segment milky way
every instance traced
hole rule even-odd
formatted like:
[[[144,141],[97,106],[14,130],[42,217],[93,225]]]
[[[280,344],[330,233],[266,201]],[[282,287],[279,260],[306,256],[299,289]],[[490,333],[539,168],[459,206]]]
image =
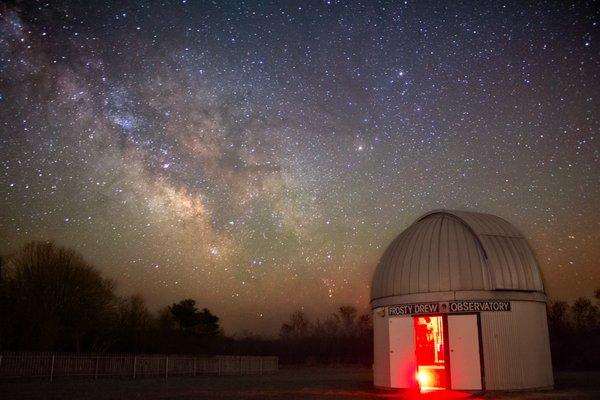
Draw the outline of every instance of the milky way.
[[[0,254],[8,254],[30,240],[49,239],[76,249],[118,284],[120,294],[142,293],[153,308],[190,296],[220,316],[228,333],[245,329],[272,334],[291,311],[302,308],[315,317],[332,311],[340,303],[368,309],[370,276],[387,243],[421,214],[435,208],[467,209],[497,214],[516,224],[530,240],[540,262],[550,297],[567,299],[592,293],[600,284],[600,144],[600,63],[599,40],[600,16],[593,4],[480,2],[378,2],[372,1],[228,2],[190,1],[174,2],[11,2],[0,6]]]

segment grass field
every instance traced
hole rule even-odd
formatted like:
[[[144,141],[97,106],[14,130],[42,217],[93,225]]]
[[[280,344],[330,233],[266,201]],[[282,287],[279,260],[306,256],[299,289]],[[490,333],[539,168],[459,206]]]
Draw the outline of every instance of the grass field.
[[[287,399],[407,399],[416,397],[411,395],[373,390],[371,380],[371,370],[366,368],[285,368],[275,375],[210,377],[130,380],[58,380],[52,383],[43,381],[0,381],[0,399],[88,399],[92,400],[111,399],[140,399],[147,400],[170,399],[217,399],[221,400],[258,399],[282,400]],[[493,393],[484,395],[483,398],[496,399],[600,399],[600,372],[579,372],[575,373],[561,373],[556,376],[556,389],[552,391],[519,393]],[[448,398],[448,394],[439,393],[419,396],[424,399]],[[482,398],[464,393],[456,393],[451,398]]]

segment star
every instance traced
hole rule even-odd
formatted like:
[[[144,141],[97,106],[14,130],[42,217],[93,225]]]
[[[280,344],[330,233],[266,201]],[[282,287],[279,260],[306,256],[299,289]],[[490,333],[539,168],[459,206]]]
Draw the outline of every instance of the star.
[[[220,315],[236,315],[222,324],[230,331],[250,329],[271,335],[296,307],[315,310],[315,317],[323,317],[345,302],[368,311],[369,283],[376,264],[392,239],[423,213],[437,208],[464,209],[492,213],[515,223],[528,239],[537,255],[550,298],[568,300],[578,293],[592,293],[598,277],[599,185],[598,104],[600,56],[593,51],[597,22],[585,4],[516,4],[511,7],[483,2],[466,7],[458,1],[433,5],[420,2],[306,2],[299,6],[277,1],[249,1],[238,7],[226,2],[200,3],[183,0],[172,5],[140,4],[126,8],[115,0],[92,12],[75,4],[39,6],[26,2],[5,6],[0,17],[0,237],[0,256],[13,253],[32,239],[49,239],[78,250],[124,293],[142,293],[157,310],[193,293]]]

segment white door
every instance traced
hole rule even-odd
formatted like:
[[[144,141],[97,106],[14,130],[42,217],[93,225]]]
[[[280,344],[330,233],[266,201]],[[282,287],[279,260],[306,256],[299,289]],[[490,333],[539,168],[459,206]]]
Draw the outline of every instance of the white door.
[[[477,316],[475,315],[448,315],[448,333],[450,353],[450,364],[451,388],[461,390],[478,390],[482,389],[481,376],[481,370]]]
[[[414,337],[414,325],[412,317],[393,317],[389,319],[390,362],[390,384],[392,388],[417,388],[416,375],[416,361]]]

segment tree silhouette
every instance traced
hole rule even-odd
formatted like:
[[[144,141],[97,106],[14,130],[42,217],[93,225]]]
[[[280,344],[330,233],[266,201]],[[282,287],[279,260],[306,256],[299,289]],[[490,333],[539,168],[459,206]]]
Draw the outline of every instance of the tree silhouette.
[[[279,354],[285,362],[302,363],[360,363],[369,364],[372,360],[372,328],[370,315],[359,315],[355,307],[346,305],[342,305],[333,313],[322,320],[317,320],[312,324],[303,311],[297,311],[290,315],[289,321],[281,325],[279,340],[281,347]]]
[[[216,335],[220,333],[219,318],[211,313],[207,308],[203,308],[202,312],[200,314],[200,323],[197,330],[200,334],[209,335]]]
[[[175,321],[178,325],[180,330],[188,332],[191,331],[194,327],[200,323],[200,314],[198,310],[195,306],[195,300],[191,299],[186,299],[174,304],[168,308],[169,309]]]
[[[598,308],[594,306],[590,299],[582,297],[576,299],[572,306],[573,320],[574,325],[576,330],[583,332],[591,332],[597,326],[598,314]]]
[[[547,316],[549,329],[552,360],[554,369],[582,369],[595,368],[600,357],[600,311],[598,306],[593,304],[589,298],[579,297],[571,305],[563,301],[556,301],[549,303]],[[600,293],[597,289],[594,294]]]
[[[115,299],[112,281],[103,278],[98,271],[73,250],[56,246],[51,242],[33,242],[26,245],[7,260],[4,273],[4,283],[13,330],[13,347],[44,350],[61,349],[80,351],[86,339],[92,341],[96,338],[95,331],[110,311]]]
[[[195,306],[196,302],[192,299],[185,299],[177,303],[175,303],[169,307],[169,310],[180,330],[187,333],[194,333],[208,335],[215,335],[219,333],[220,329],[218,322],[219,318],[212,314],[209,310],[205,308],[200,312]]]
[[[355,307],[346,305],[347,306],[340,306],[338,310],[344,331],[347,336],[354,335],[356,332],[355,326],[357,314],[357,311]]]
[[[113,337],[115,342],[113,347],[120,351],[131,351],[136,352],[145,351],[149,346],[148,341],[153,325],[153,319],[145,304],[143,297],[137,294],[120,301],[116,313]]]
[[[290,317],[290,321],[283,324],[280,331],[280,337],[287,339],[296,340],[305,338],[308,334],[309,322],[304,312],[300,311],[295,311]]]

